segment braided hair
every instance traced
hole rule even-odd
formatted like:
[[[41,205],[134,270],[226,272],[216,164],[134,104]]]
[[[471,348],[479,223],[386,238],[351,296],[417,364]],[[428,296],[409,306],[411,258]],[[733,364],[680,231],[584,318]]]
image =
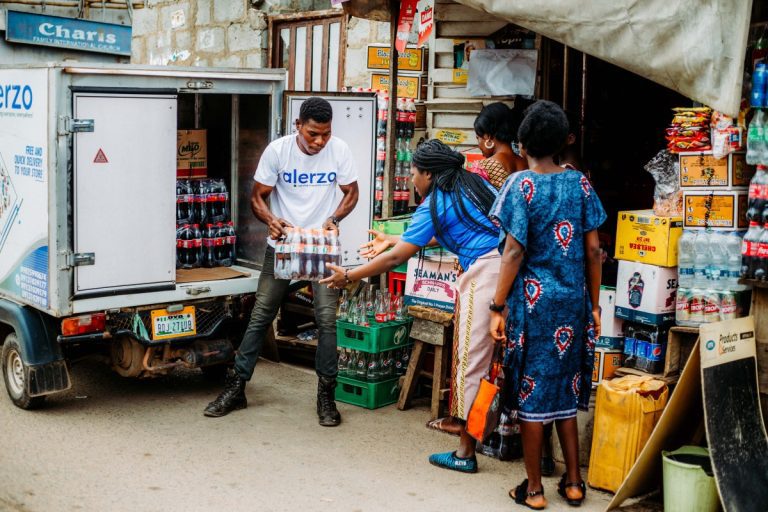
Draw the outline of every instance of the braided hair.
[[[469,200],[480,212],[487,216],[496,198],[495,194],[481,177],[463,169],[464,157],[436,138],[425,142],[418,146],[412,157],[413,165],[421,172],[429,172],[433,175],[430,188],[426,195],[429,196],[436,188],[446,195],[441,214],[446,212],[448,202],[452,203],[457,210],[459,220],[468,230],[485,232],[495,237],[499,233],[489,225],[478,222],[468,211],[465,199]],[[464,256],[457,241],[444,231],[439,220],[436,197],[430,200],[430,214],[437,237],[454,254]]]

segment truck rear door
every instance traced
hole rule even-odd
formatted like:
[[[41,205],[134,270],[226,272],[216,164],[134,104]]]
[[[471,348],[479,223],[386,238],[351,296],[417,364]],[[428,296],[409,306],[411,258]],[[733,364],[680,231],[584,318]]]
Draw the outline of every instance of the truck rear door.
[[[93,130],[74,134],[74,234],[74,251],[80,264],[75,267],[74,296],[107,295],[122,292],[173,289],[175,281],[175,188],[177,105],[176,96],[170,95],[108,94],[87,92],[73,94],[73,113],[77,120],[93,120]]]

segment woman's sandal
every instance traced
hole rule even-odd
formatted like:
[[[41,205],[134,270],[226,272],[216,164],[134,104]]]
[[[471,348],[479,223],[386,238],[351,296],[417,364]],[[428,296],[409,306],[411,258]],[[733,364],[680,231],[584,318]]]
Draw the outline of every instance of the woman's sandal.
[[[569,505],[576,507],[581,506],[586,496],[586,487],[583,481],[577,483],[571,482],[566,482],[567,475],[564,473],[558,485],[558,493],[564,498]],[[578,488],[581,492],[581,497],[577,499],[569,498],[566,491],[567,488]]]
[[[516,503],[527,507],[534,510],[542,510],[547,507],[547,502],[544,496],[544,492],[543,487],[541,490],[529,492],[528,489],[528,479],[525,479],[522,483],[515,488],[509,491],[509,495]],[[534,506],[529,503],[527,499],[540,495],[543,500],[543,504],[539,506]]]

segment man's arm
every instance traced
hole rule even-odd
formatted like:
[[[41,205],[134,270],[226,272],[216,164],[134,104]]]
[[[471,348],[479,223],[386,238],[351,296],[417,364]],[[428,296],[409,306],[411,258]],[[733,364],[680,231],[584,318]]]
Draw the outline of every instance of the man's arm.
[[[348,215],[355,207],[359,198],[359,190],[357,180],[347,185],[338,185],[344,195],[339,205],[333,214],[333,217],[340,221]],[[323,228],[327,230],[336,230],[337,228],[329,217],[323,224]]]
[[[254,185],[252,190],[251,203],[251,208],[256,218],[265,223],[268,226],[270,238],[277,239],[284,235],[284,227],[292,227],[290,223],[273,215],[266,201],[274,188],[254,180]]]

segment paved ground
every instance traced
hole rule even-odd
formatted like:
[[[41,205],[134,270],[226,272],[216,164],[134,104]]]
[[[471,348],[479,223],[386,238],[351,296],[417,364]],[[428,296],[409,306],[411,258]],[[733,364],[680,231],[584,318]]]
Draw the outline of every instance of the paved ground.
[[[507,490],[524,477],[523,465],[480,457],[481,472],[469,476],[434,468],[425,461],[430,453],[455,449],[456,438],[424,429],[428,413],[426,406],[402,412],[391,406],[373,412],[340,403],[344,424],[334,429],[318,427],[314,407],[315,378],[312,370],[262,361],[247,389],[250,407],[220,419],[203,418],[202,409],[218,392],[218,386],[207,383],[199,373],[190,372],[150,381],[125,380],[94,362],[73,368],[74,387],[70,392],[50,398],[44,410],[28,413],[11,406],[2,389],[0,397],[0,510],[19,512],[68,511],[290,511],[489,511],[522,510],[507,497]],[[551,511],[570,510],[556,493],[556,477],[544,482]],[[591,490],[582,511],[604,510],[610,497]]]

